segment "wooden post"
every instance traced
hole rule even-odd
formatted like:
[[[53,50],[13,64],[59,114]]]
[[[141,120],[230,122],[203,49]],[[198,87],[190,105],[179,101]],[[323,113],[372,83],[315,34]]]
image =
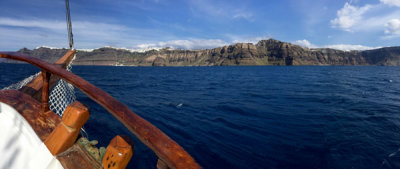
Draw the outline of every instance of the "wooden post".
[[[159,129],[130,110],[129,107],[120,102],[102,90],[78,76],[72,73],[62,69],[55,65],[33,57],[25,55],[21,56],[17,53],[9,52],[0,52],[0,58],[10,58],[8,59],[23,61],[34,65],[49,72],[53,75],[58,76],[82,91],[85,94],[102,106],[125,126],[133,134],[143,143],[156,153],[170,168],[179,169],[200,169],[201,167],[184,149]]]
[[[79,134],[80,129],[89,118],[90,112],[89,114],[89,109],[79,102],[75,101],[65,109],[62,120],[58,126],[54,130],[44,142],[47,147],[52,154],[56,155],[66,150],[74,144],[76,139]]]
[[[47,72],[43,69],[42,70],[42,77],[43,81],[42,94],[41,111],[41,113],[45,113],[45,112],[49,111],[49,82],[51,74]]]
[[[156,167],[158,169],[170,169],[166,163],[160,159],[158,159]]]
[[[128,137],[124,137],[124,138],[118,135],[112,139],[110,143],[107,147],[106,152],[103,158],[102,164],[104,169],[125,169],[131,158],[133,154],[133,147],[132,149],[133,143],[129,139]]]
[[[42,94],[41,95],[42,91],[41,90],[43,86],[43,77],[40,75],[38,76],[25,85],[20,89],[18,90],[29,95],[33,97],[38,101],[41,102]],[[60,66],[64,69],[66,68],[69,63],[71,63],[72,58],[73,60],[74,54],[77,52],[74,50],[70,50],[61,58],[56,62],[54,64],[58,66],[56,67],[60,67]],[[60,78],[57,76],[51,76],[49,83],[49,87],[50,89],[57,83]]]

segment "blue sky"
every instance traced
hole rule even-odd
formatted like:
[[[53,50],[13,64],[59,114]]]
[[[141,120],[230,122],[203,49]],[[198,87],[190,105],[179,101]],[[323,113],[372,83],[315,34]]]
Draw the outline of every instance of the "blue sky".
[[[76,49],[89,49],[109,46],[132,49],[138,49],[158,47],[169,47],[185,49],[196,49],[211,48],[241,42],[247,42],[256,43],[258,40],[272,38],[301,45],[312,48],[319,47],[328,47],[347,50],[352,49],[368,49],[389,46],[400,46],[400,0],[95,0],[70,0],[71,14]],[[0,50],[17,50],[23,47],[34,48],[39,46],[68,47],[65,18],[65,7],[64,0],[1,0],[0,5]]]

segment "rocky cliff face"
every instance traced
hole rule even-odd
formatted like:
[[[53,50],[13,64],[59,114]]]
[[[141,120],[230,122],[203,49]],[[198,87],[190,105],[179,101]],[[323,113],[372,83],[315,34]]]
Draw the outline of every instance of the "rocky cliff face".
[[[272,39],[258,41],[258,44],[246,43],[239,43],[232,45],[212,49],[198,50],[173,50],[169,49],[153,50],[145,52],[132,52],[127,50],[111,48],[107,47],[94,50],[89,52],[85,51],[77,51],[77,58],[74,62],[75,65],[126,65],[149,66],[203,66],[226,65],[400,65],[400,47],[391,47],[365,51],[346,51],[324,48],[312,49],[306,48],[293,44]],[[25,48],[18,51],[20,52],[53,62],[63,55],[67,49],[57,49],[41,48],[30,50]]]

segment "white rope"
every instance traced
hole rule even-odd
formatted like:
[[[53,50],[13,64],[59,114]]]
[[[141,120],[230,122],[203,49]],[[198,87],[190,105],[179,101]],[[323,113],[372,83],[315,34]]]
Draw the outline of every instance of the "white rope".
[[[49,96],[49,103],[50,109],[61,117],[66,107],[75,101],[76,99],[75,93],[73,85],[72,85],[61,79],[60,79],[52,89]],[[67,65],[66,70],[71,72],[72,67],[72,63],[77,55],[74,55],[73,58],[69,64]]]
[[[76,99],[74,88],[71,84],[68,83],[63,80],[59,80],[53,89],[52,89],[49,97],[49,101],[50,109],[54,112],[60,116],[62,116],[63,113],[65,109],[69,104],[73,103]]]
[[[19,82],[11,85],[2,89],[3,90],[18,90],[34,79],[34,78],[38,76],[40,72],[39,72],[35,74],[30,76],[29,77],[24,79],[25,80],[22,80]]]
[[[49,99],[49,103],[50,109],[54,112],[59,116],[62,117],[63,113],[65,110],[65,108],[76,100],[75,89],[74,91],[74,86],[65,81],[61,79],[56,83],[56,84],[50,91]],[[18,90],[30,82],[41,73],[39,72],[33,75],[32,75],[25,79],[17,83],[11,85],[2,89],[3,90]],[[73,58],[70,63],[66,66],[66,70],[71,72],[72,66],[72,64],[76,57],[74,54]],[[88,135],[82,126],[81,130],[81,134],[88,139]]]
[[[75,93],[73,85],[72,85],[61,79],[56,83],[56,85],[50,90],[49,101],[49,105],[51,110],[61,117],[65,109],[69,104],[73,103],[76,99]],[[2,89],[3,90],[18,90],[30,82],[41,73],[39,72],[17,83],[11,85]],[[66,68],[67,71],[71,71],[72,67],[73,60],[74,60],[76,56],[74,54],[73,58]]]
[[[63,113],[64,112],[66,107],[75,101],[76,99],[74,88],[74,86],[61,79],[56,83],[56,85],[50,90],[49,101],[49,105],[51,110],[61,117],[62,117]],[[66,10],[66,17],[68,34],[69,42],[70,49],[73,49],[73,40],[72,27],[70,13],[69,4],[69,0],[65,0]],[[17,83],[11,85],[2,89],[3,90],[9,89],[14,90],[18,90],[30,82],[36,77],[38,76],[40,72],[37,73]],[[71,72],[72,66],[72,64],[76,57],[76,55],[74,55],[70,63],[66,66],[66,70]],[[82,126],[81,130],[81,134],[88,139],[88,135]]]

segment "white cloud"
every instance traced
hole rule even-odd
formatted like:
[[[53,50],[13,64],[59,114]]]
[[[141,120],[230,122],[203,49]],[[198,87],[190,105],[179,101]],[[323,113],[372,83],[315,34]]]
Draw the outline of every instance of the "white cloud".
[[[192,39],[188,40],[174,40],[162,42],[154,43],[141,44],[136,46],[136,48],[142,49],[155,48],[160,48],[171,47],[175,49],[205,49],[214,48],[222,46],[229,45],[229,43],[219,39]]]
[[[376,4],[367,4],[363,6],[356,6],[349,3],[345,3],[344,7],[337,11],[337,17],[331,20],[331,24],[333,28],[337,28],[345,31],[352,32],[380,33],[382,34],[381,38],[385,39],[397,37],[400,37],[399,34],[398,19],[400,15],[400,10],[397,8],[392,8],[389,6],[396,6],[400,7],[400,0],[380,0],[380,3]]]
[[[293,43],[295,44],[309,48],[316,48],[317,46],[310,43],[308,40],[304,39],[302,40],[297,40]]]
[[[231,18],[236,19],[241,19],[239,18],[245,19],[251,21],[253,21],[252,16],[253,18],[253,14],[249,12],[239,12],[241,11],[237,12],[233,15],[233,17]]]
[[[19,19],[0,17],[0,26],[8,26],[26,28],[37,28],[55,31],[58,32],[66,32],[66,25],[65,21],[50,20],[34,19],[29,20],[25,19]],[[76,32],[83,32],[93,34],[99,34],[97,33],[102,32],[109,31],[107,32],[120,31],[127,30],[128,28],[124,26],[120,25],[103,23],[100,22],[74,21],[73,26],[73,31]]]
[[[358,50],[369,50],[379,48],[377,47],[371,47],[360,45],[343,44],[336,44],[332,45],[328,45],[322,46],[325,48],[329,48],[341,50],[345,51]]]
[[[67,47],[68,45],[67,36],[65,32],[65,34],[51,33],[51,37],[50,35],[49,37],[50,33],[45,34],[41,31],[37,30],[24,29],[14,29],[4,28],[0,26],[0,51],[15,51],[23,47],[32,48],[39,46],[46,45],[46,46]]]
[[[175,49],[210,49],[237,43],[251,43],[255,44],[261,40],[263,40],[271,38],[271,36],[270,35],[260,36],[252,37],[254,36],[240,36],[228,34],[223,35],[226,36],[228,40],[214,39],[195,39],[193,38],[185,40],[174,40],[158,42],[149,43],[145,43],[137,45],[133,48],[138,49],[145,49],[162,48],[171,47]]]
[[[307,40],[305,39],[301,40],[298,40],[292,43],[305,47],[310,48],[329,48],[346,51],[357,50],[369,50],[379,48],[377,47],[370,47],[361,45],[343,44],[338,44],[328,45],[320,46],[313,44]]]
[[[220,47],[231,44],[220,39],[198,39],[176,40],[162,41],[162,38],[171,39],[176,39],[176,37],[170,35],[169,33],[152,29],[145,29],[129,28],[123,25],[104,23],[100,22],[74,21],[73,29],[75,44],[75,48],[82,49],[87,49],[96,48],[104,46],[112,46],[126,48],[132,48],[133,45],[135,49],[161,48],[170,47],[180,49],[202,49]],[[68,47],[66,24],[67,23],[53,20],[29,19],[17,19],[0,17],[0,46],[0,50],[17,50],[23,47],[33,48],[39,46],[53,46],[59,48]],[[147,41],[152,41],[155,43],[144,43]]]
[[[9,18],[5,17],[1,17],[0,20],[0,26],[5,26],[24,27],[30,27],[48,29],[53,30],[57,30],[57,31],[66,29],[66,25],[65,21],[63,22],[57,21],[39,20],[25,20]]]
[[[229,39],[231,43],[251,43],[255,44],[261,40],[263,40],[271,38],[272,36],[267,34],[262,36],[243,36],[232,34],[225,34],[224,36],[228,39]]]
[[[398,19],[393,19],[391,20],[387,23],[385,25],[386,28],[385,33],[388,34],[393,34],[395,35],[400,34],[400,20]]]
[[[246,1],[238,1],[242,3],[233,3],[229,1],[224,1],[202,0],[188,0],[187,2],[194,15],[197,16],[202,17],[202,18],[206,16],[208,18],[212,20],[217,20],[219,21],[227,19],[233,20],[238,19],[245,19],[249,21],[254,21],[254,18],[253,11],[247,9],[245,5]]]
[[[52,46],[60,48],[64,47],[68,47],[67,33],[65,21],[34,19],[20,19],[0,17],[0,50],[17,50],[22,47],[33,48],[39,46]],[[143,43],[145,41],[154,39],[163,40],[159,38],[173,38],[170,33],[154,29],[147,29],[129,28],[123,25],[100,22],[88,21],[74,21],[72,26],[74,35],[75,48],[96,48],[104,46],[110,46],[125,47]]]
[[[345,3],[344,7],[341,9],[337,11],[337,18],[336,18],[330,21],[333,27],[340,28],[346,31],[352,31],[352,28],[357,24],[358,24],[363,21],[363,16],[366,12],[372,8],[372,6],[370,5],[366,5],[362,7],[359,7],[353,6],[349,3]]]
[[[382,3],[387,5],[400,7],[400,0],[380,0],[381,3],[382,1]]]

